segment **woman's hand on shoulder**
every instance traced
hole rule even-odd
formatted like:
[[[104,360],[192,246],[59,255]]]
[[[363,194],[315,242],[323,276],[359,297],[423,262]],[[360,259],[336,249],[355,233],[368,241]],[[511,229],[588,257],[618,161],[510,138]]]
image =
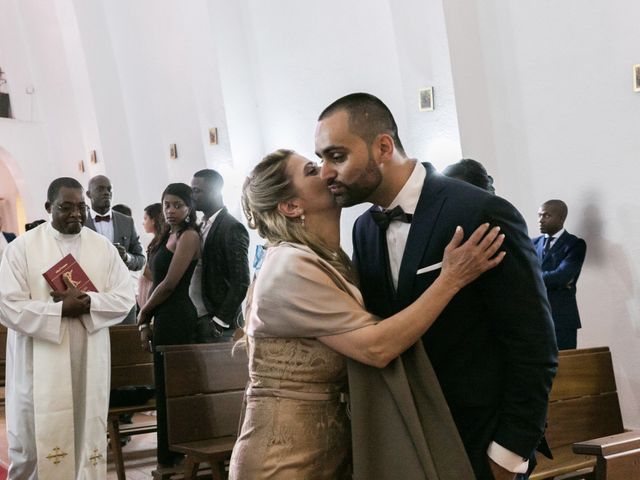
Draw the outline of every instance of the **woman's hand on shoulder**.
[[[445,249],[441,274],[442,280],[449,282],[455,289],[460,289],[475,280],[483,273],[499,265],[507,252],[498,252],[506,236],[500,233],[500,227],[491,228],[487,222],[476,229],[472,235],[463,243],[464,233],[462,227],[457,227],[452,239]]]

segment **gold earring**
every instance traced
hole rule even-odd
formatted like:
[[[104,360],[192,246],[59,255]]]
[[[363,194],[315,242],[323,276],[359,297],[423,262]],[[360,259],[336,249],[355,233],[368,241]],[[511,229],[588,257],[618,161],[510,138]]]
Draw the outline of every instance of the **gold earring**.
[[[301,224],[304,229],[305,227],[305,215],[303,214],[302,213],[300,217],[301,221]]]

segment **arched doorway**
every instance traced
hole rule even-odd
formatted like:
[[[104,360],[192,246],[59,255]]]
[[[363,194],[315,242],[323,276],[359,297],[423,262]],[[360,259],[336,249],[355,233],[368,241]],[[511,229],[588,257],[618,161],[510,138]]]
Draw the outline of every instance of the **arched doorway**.
[[[24,206],[23,199],[19,185],[23,184],[20,170],[15,160],[8,151],[0,146],[0,215],[3,220],[3,231],[19,233],[23,233],[25,224],[27,220]]]

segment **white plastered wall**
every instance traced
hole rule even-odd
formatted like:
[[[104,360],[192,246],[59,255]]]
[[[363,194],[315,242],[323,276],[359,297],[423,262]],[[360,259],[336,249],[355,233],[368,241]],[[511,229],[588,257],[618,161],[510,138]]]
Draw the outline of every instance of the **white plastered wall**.
[[[487,0],[363,0],[311,2],[292,0],[197,0],[186,2],[139,0],[0,0],[0,62],[8,77],[17,120],[0,122],[0,145],[15,159],[14,177],[24,199],[29,219],[41,218],[45,187],[54,176],[71,175],[86,183],[94,173],[106,173],[114,180],[116,202],[130,204],[139,221],[142,207],[157,200],[168,181],[189,181],[194,170],[207,167],[219,168],[227,178],[226,201],[239,218],[239,187],[245,174],[262,155],[278,147],[290,147],[312,157],[315,120],[321,109],[338,96],[355,91],[368,91],[381,97],[395,113],[407,152],[442,167],[462,155],[480,159],[496,179],[497,190],[522,211],[534,236],[537,204],[557,196],[570,204],[568,229],[587,238],[589,251],[578,291],[584,326],[579,337],[580,346],[611,345],[627,426],[640,426],[638,407],[640,392],[638,283],[640,238],[636,179],[640,134],[640,94],[631,93],[631,65],[638,62],[640,4],[620,0],[590,2],[544,0],[534,3]],[[434,86],[436,111],[417,112],[417,89]],[[350,225],[360,209],[353,208],[343,214],[343,245],[350,250]],[[208,145],[208,128],[218,127],[219,145]],[[169,159],[169,143],[177,143],[179,159]],[[90,149],[98,150],[98,165],[88,164]],[[86,174],[76,171],[79,160],[85,161]],[[32,85],[36,93],[24,93]]]

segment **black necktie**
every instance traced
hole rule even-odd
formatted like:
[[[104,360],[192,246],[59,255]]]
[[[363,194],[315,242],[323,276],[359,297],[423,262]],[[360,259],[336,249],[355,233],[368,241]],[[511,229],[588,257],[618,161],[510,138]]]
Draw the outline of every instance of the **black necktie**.
[[[543,258],[547,255],[551,247],[551,244],[555,237],[549,236],[545,238],[545,242],[543,248],[543,252],[542,254]]]
[[[102,216],[100,215],[96,215],[95,220],[95,222],[100,222],[104,221],[109,222],[111,218],[111,216],[109,215]]]
[[[387,229],[389,225],[392,221],[400,221],[406,223],[411,223],[412,218],[412,214],[406,214],[403,210],[401,206],[397,206],[392,209],[380,211],[372,211],[371,214],[373,219],[379,227],[383,231]]]

